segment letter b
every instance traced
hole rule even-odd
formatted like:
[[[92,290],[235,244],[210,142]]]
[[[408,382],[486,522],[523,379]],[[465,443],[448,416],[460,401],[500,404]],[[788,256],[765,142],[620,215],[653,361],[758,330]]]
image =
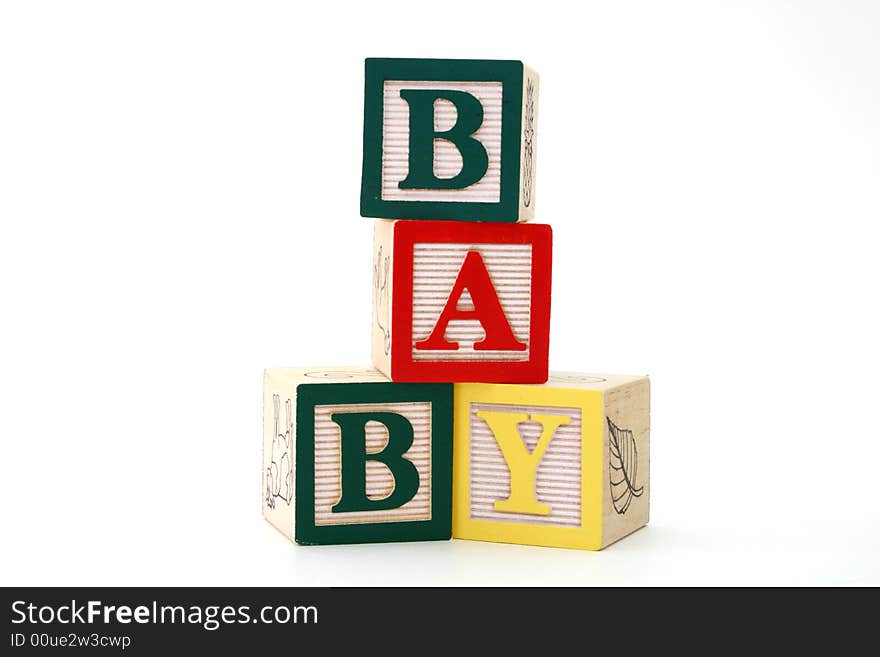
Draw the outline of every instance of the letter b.
[[[399,189],[461,189],[476,183],[484,177],[488,169],[489,159],[484,145],[472,136],[483,123],[483,106],[477,98],[465,91],[447,90],[403,89],[399,95],[409,104],[409,169],[407,177],[398,183]],[[451,178],[438,178],[434,173],[434,146],[436,138],[451,142],[459,151],[463,164],[459,173]],[[439,132],[435,130],[434,114],[436,101],[441,99],[451,102],[455,106],[457,114],[456,123],[448,130]]]
[[[332,413],[331,420],[341,428],[341,485],[342,493],[338,503],[331,508],[333,513],[386,510],[398,508],[414,498],[419,488],[419,474],[414,464],[403,456],[411,447],[414,439],[413,426],[407,418],[397,413],[376,411],[377,412]],[[366,465],[367,460],[380,461],[390,470],[394,481],[394,488],[390,495],[382,499],[371,499],[367,496]],[[383,424],[388,433],[388,442],[382,451],[375,453],[366,453],[366,424],[371,421]]]

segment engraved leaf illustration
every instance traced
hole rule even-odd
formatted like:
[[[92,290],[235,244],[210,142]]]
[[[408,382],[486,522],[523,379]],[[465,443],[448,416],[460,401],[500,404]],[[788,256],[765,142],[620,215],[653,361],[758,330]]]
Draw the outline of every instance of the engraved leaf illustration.
[[[643,486],[639,487],[637,479],[638,471],[638,455],[635,439],[631,430],[619,428],[611,419],[606,417],[609,430],[609,477],[612,501],[616,512],[621,515],[626,513],[634,497],[640,497],[644,490]]]

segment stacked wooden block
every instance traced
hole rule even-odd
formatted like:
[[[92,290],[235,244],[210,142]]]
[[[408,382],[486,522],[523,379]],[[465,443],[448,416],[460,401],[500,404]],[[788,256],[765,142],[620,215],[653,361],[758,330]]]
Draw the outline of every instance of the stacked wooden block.
[[[552,238],[550,225],[523,223],[534,217],[538,75],[517,61],[393,59],[366,60],[361,214],[375,220],[372,358],[375,369],[341,368],[268,369],[264,377],[264,516],[283,533],[301,544],[467,539],[599,550],[647,523],[649,490],[649,385],[647,377],[548,373]]]

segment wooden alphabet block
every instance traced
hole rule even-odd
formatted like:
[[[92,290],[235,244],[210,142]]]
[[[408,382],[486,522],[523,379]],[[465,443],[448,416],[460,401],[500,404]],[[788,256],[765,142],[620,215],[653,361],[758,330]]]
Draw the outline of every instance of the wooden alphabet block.
[[[379,221],[375,223],[373,287],[374,299],[372,357],[374,366],[396,382],[474,382],[543,383],[547,377],[550,310],[552,229],[546,224],[499,224],[434,221]]]
[[[645,377],[553,373],[546,385],[455,384],[453,538],[599,550],[647,524],[649,511],[649,379]]]
[[[527,221],[534,217],[534,202],[538,75],[519,61],[416,59],[366,59],[365,68],[364,136],[361,214],[366,217],[501,222]]]
[[[331,544],[450,539],[451,531],[452,386],[448,384],[395,384],[373,369],[339,368],[313,368],[309,369],[266,369],[264,379],[263,508],[265,518],[286,536],[300,544]]]

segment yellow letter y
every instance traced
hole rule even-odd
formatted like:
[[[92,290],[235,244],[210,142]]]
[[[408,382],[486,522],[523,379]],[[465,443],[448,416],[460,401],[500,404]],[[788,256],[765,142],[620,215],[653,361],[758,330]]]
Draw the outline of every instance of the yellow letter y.
[[[499,445],[510,472],[510,496],[505,500],[498,500],[493,504],[496,511],[537,515],[548,515],[551,509],[548,505],[538,502],[536,498],[535,480],[537,468],[559,426],[570,424],[570,418],[558,415],[514,413],[480,410],[475,414],[486,422]],[[542,427],[542,433],[533,451],[530,453],[520,435],[518,425],[529,420],[540,423]]]

